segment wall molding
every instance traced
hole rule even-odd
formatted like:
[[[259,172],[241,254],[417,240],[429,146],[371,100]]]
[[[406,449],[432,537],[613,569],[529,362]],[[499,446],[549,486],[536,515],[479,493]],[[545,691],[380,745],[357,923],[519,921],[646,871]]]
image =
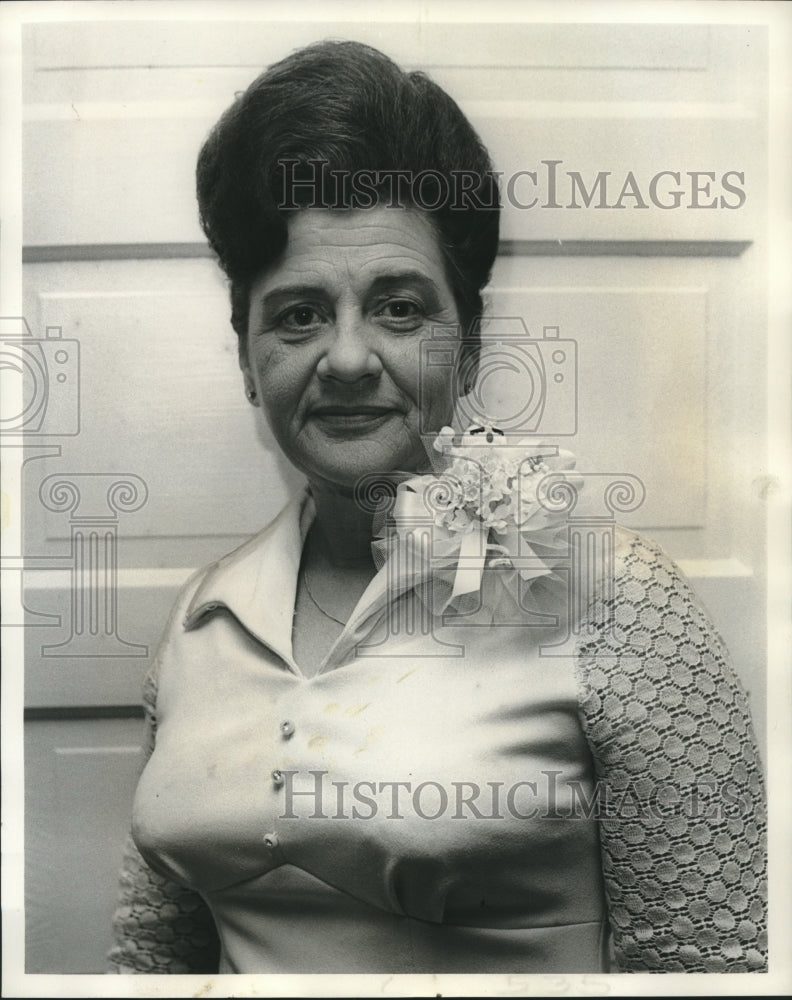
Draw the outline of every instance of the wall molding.
[[[501,240],[499,247],[499,256],[586,257],[619,256],[642,257],[740,257],[752,243],[750,240],[514,240]],[[34,245],[22,247],[22,263],[53,263],[87,261],[152,260],[163,259],[213,259],[214,255],[208,244],[198,242],[162,243],[84,244]]]
[[[135,704],[124,705],[74,706],[30,707],[24,709],[24,722],[89,720],[100,719],[135,719],[144,717],[143,705]]]

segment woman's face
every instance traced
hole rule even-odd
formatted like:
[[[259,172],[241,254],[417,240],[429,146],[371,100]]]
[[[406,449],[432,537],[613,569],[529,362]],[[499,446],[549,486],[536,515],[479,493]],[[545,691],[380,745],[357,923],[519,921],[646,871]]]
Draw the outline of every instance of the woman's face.
[[[415,210],[379,207],[369,210],[305,209],[290,219],[287,248],[275,266],[261,273],[252,285],[247,339],[241,346],[240,358],[247,388],[255,391],[283,453],[314,482],[350,487],[365,473],[419,469],[428,461],[420,433],[434,433],[451,420],[453,406],[454,365],[421,368],[421,342],[432,338],[432,327],[458,325],[459,318],[434,232],[426,218]],[[459,348],[459,338],[444,343],[454,361]]]

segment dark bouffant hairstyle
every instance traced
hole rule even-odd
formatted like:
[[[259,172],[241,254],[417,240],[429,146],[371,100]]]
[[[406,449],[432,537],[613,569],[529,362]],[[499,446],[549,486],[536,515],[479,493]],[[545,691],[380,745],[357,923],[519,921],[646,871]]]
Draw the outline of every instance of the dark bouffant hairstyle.
[[[366,207],[380,203],[406,204],[423,209],[435,228],[462,325],[466,353],[477,354],[482,297],[497,252],[500,208],[498,186],[488,153],[458,105],[422,72],[405,73],[383,53],[361,43],[329,40],[299,50],[263,72],[219,119],[202,148],[197,163],[197,192],[202,226],[231,284],[232,325],[241,338],[246,335],[251,281],[260,271],[274,263],[286,247],[289,215],[307,206]],[[338,178],[365,175],[366,193],[352,185],[351,193]]]

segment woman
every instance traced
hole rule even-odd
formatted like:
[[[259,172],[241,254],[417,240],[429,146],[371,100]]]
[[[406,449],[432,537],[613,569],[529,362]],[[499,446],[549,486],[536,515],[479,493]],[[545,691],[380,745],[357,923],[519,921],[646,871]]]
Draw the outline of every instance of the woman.
[[[765,968],[763,786],[746,701],[718,638],[674,566],[653,543],[620,531],[615,561],[578,612],[568,602],[563,528],[541,483],[558,458],[518,441],[516,461],[495,427],[473,427],[461,441],[450,429],[456,400],[475,376],[482,296],[498,247],[498,196],[487,153],[454,102],[422,74],[404,74],[383,55],[357,43],[322,43],[294,54],[260,76],[219,121],[199,156],[198,194],[204,228],[231,283],[232,315],[247,398],[264,412],[280,447],[309,484],[260,535],[189,580],[177,602],[146,687],[151,754],[139,784],[111,960],[120,972],[432,972],[749,971]],[[372,495],[371,483],[391,483],[389,520]],[[426,344],[440,346],[443,364],[427,364]]]

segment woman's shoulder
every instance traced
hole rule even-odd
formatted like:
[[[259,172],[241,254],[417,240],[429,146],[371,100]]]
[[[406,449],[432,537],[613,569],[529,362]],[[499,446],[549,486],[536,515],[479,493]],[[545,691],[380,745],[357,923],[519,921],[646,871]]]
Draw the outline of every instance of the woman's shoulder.
[[[612,552],[599,573],[600,584],[587,606],[579,631],[584,640],[581,648],[586,649],[585,637],[604,643],[611,652],[620,654],[655,653],[674,655],[686,643],[715,645],[722,653],[722,643],[702,603],[680,568],[657,541],[633,530],[619,527],[615,531]]]
[[[184,617],[201,599],[202,595],[217,584],[239,580],[253,573],[258,573],[260,567],[270,561],[270,568],[273,574],[277,573],[278,556],[287,548],[299,553],[306,527],[312,517],[312,506],[306,491],[302,490],[297,492],[263,528],[232,549],[192,572],[180,588],[174,601],[172,619],[177,619],[180,614]]]
[[[649,646],[649,633],[656,637],[667,630],[679,634],[679,615],[683,616],[689,625],[712,627],[703,604],[678,565],[657,541],[639,532],[619,526],[615,529],[612,556],[606,563],[601,574],[601,587],[588,608],[588,623],[617,620],[622,636],[631,635],[630,645]]]
[[[592,736],[612,735],[619,727],[655,722],[670,725],[669,718],[696,717],[711,710],[714,698],[747,711],[744,689],[732,665],[722,638],[710,616],[676,564],[657,542],[633,531],[619,530],[614,552],[611,586],[606,585],[591,603],[579,627],[576,658],[581,706]]]
[[[172,601],[169,614],[159,645],[159,653],[186,629],[190,629],[202,620],[206,612],[225,604],[232,610],[242,594],[248,594],[263,579],[276,586],[284,554],[299,555],[306,518],[312,517],[304,490],[291,498],[275,517],[258,532],[228,552],[192,571],[178,589]]]
[[[617,524],[614,531],[614,578],[618,580],[637,576],[640,579],[649,579],[658,575],[663,582],[669,582],[666,578],[685,580],[682,571],[656,540],[635,530]]]

